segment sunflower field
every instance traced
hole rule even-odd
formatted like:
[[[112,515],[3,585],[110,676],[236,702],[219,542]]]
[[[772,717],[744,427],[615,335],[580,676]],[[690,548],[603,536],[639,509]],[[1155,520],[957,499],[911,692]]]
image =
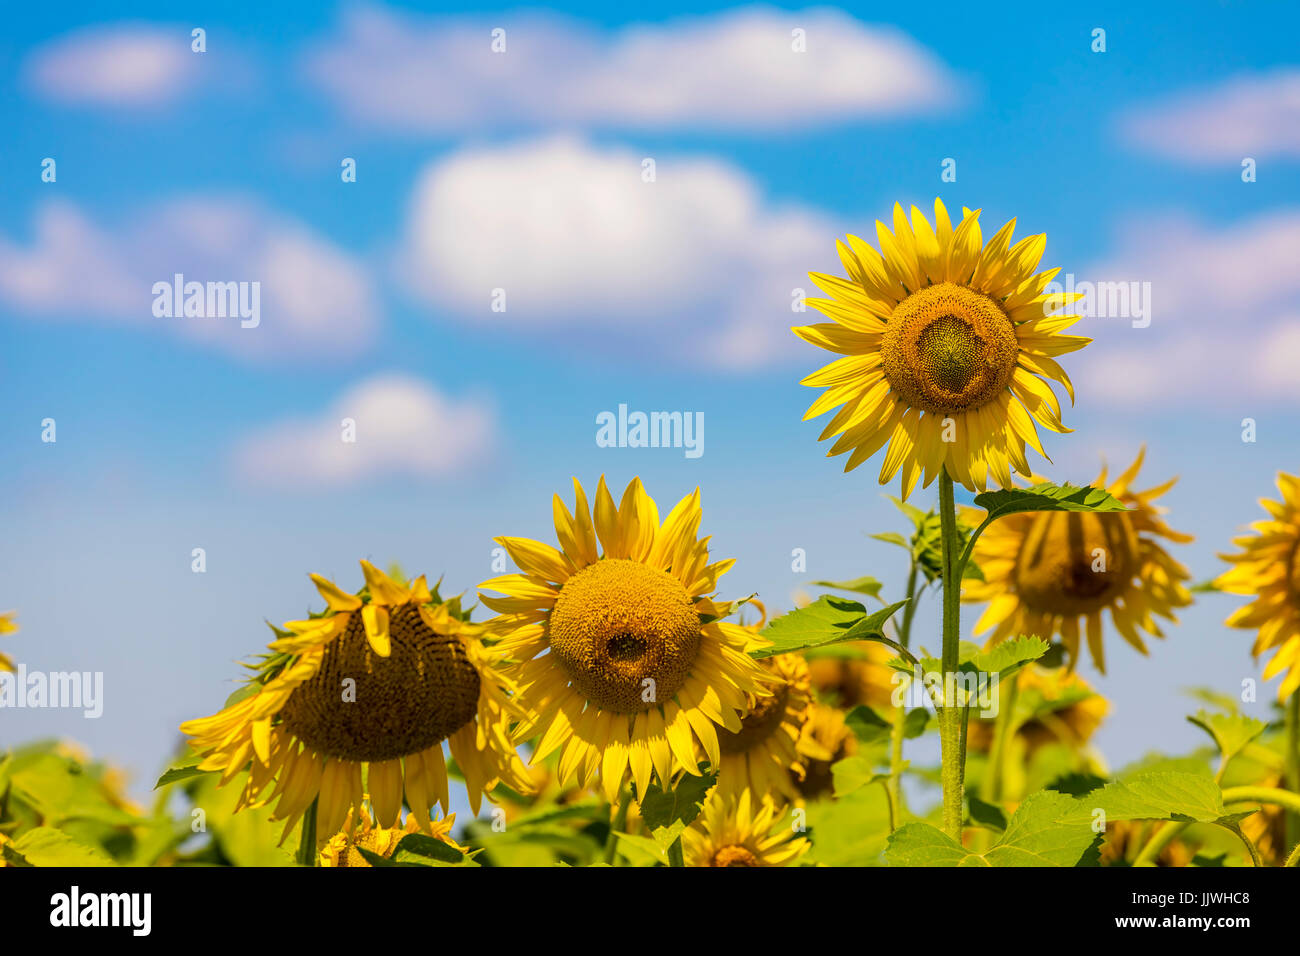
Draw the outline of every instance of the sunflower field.
[[[452,923],[497,931],[570,906],[576,890],[650,889],[614,916],[620,942],[644,945],[679,912],[653,880],[689,885],[684,869],[766,868],[738,924],[756,934],[842,908],[947,944],[1091,938],[1100,929],[1289,930],[1287,869],[1300,870],[1300,107],[1296,8],[1215,3],[842,9],[669,3],[639,11],[566,0],[532,11],[399,0],[329,4],[17,9],[5,17],[0,285],[0,927],[94,930],[265,945],[244,915],[289,914],[287,936],[329,939],[337,923],[361,923],[366,944],[425,931],[402,904],[433,886],[452,898]],[[526,902],[511,870],[555,872]],[[378,929],[354,916],[376,902],[398,904]]]
[[[1228,570],[1195,588],[1175,549],[1191,539],[1168,525],[1158,501],[1174,479],[1145,487],[1142,455],[1120,474],[1076,485],[1039,476],[1027,453],[1043,456],[1038,427],[1067,433],[1054,384],[1075,398],[1061,358],[1086,347],[1070,297],[1043,291],[1058,270],[1039,271],[1046,236],[1014,239],[1014,219],[985,240],[976,209],[956,221],[938,199],[932,214],[895,204],[891,226],[877,221],[878,247],[853,234],[837,244],[845,275],[811,274],[828,297],[807,303],[831,321],[794,328],[797,336],[839,357],[802,380],[821,391],[804,418],[834,413],[820,434],[849,471],[878,458],[880,484],[895,483],[898,523],[875,537],[896,546],[906,591],[890,595],[874,576],[816,584],[827,593],[779,614],[754,595],[727,594],[725,576],[737,561],[712,555],[700,489],[663,510],[637,478],[616,498],[604,480],[551,499],[554,542],[504,535],[495,539],[518,570],[482,581],[470,595],[443,596],[440,583],[361,560],[358,580],[340,583],[312,573],[321,604],[306,617],[271,626],[272,640],[246,664],[249,674],[218,712],[181,723],[185,746],[159,780],[149,808],[126,797],[118,773],[64,742],[14,747],[0,763],[0,850],[7,866],[197,865],[342,867],[447,866],[773,867],[777,866],[1300,866],[1300,478],[1282,472],[1266,515],[1223,556]],[[1281,675],[1273,720],[1246,716],[1232,697],[1207,693],[1189,720],[1205,733],[1201,751],[1155,757],[1116,776],[1091,741],[1109,706],[1078,672],[1085,658],[1101,672],[1165,636],[1198,591],[1247,595],[1226,623],[1254,634],[1253,655],[1269,657],[1264,678]],[[914,612],[927,599],[941,605],[941,634],[915,633]],[[928,736],[938,736],[938,764],[912,760],[909,752]],[[457,822],[451,792],[463,790],[473,818]],[[955,485],[973,493],[972,506],[956,508]],[[980,609],[967,635],[962,604]]]

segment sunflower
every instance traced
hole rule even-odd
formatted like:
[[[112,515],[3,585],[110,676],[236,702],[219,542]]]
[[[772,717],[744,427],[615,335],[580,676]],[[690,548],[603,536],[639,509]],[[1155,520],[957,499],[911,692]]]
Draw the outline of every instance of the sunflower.
[[[755,813],[750,792],[745,790],[736,799],[725,799],[715,792],[709,796],[699,818],[681,834],[684,865],[696,867],[756,867],[788,865],[811,848],[808,840],[796,834],[792,826],[788,828],[776,820],[777,807],[770,803],[761,803]]]
[[[800,729],[798,779],[795,785],[801,797],[812,800],[831,793],[833,789],[833,764],[857,753],[858,739],[847,724],[845,712],[837,708],[814,702],[805,711]]]
[[[1177,622],[1173,610],[1191,604],[1191,594],[1184,585],[1190,573],[1166,552],[1159,539],[1186,544],[1193,537],[1171,530],[1159,516],[1166,510],[1151,503],[1170,489],[1177,478],[1144,492],[1130,489],[1144,460],[1144,448],[1129,469],[1108,485],[1105,470],[1092,484],[1105,487],[1130,510],[1110,513],[1047,512],[1012,514],[990,525],[976,543],[973,556],[985,580],[964,582],[963,601],[989,603],[976,626],[976,636],[991,630],[990,646],[1014,635],[1035,635],[1049,640],[1059,634],[1068,653],[1071,670],[1077,665],[1082,634],[1098,671],[1105,672],[1102,620],[1105,611],[1124,640],[1145,655],[1143,633],[1159,638],[1163,636],[1154,616]]]
[[[286,834],[318,796],[318,833],[339,832],[350,809],[361,804],[363,767],[379,826],[394,826],[405,798],[419,824],[428,825],[428,811],[436,801],[448,810],[448,783],[442,745],[445,740],[465,778],[471,807],[477,815],[482,793],[502,782],[517,790],[528,790],[527,774],[510,738],[510,723],[520,713],[507,696],[509,684],[496,668],[495,656],[478,641],[479,628],[462,619],[458,599],[443,603],[422,577],[405,586],[362,560],[366,588],[353,596],[319,575],[311,576],[328,607],[321,615],[288,623],[250,684],[219,713],[180,725],[203,758],[199,769],[222,772],[221,786],[245,769],[250,771],[238,808],[278,799],[273,818],[287,820]]]
[[[563,746],[557,772],[563,784],[574,778],[584,787],[598,773],[608,800],[615,801],[629,766],[639,794],[644,794],[653,770],[666,782],[677,767],[698,775],[697,745],[715,768],[720,760],[719,728],[738,733],[750,700],[771,677],[744,652],[755,636],[742,626],[722,621],[734,606],[712,600],[718,578],[735,564],[731,559],[709,563],[708,538],[696,539],[702,517],[699,490],[682,499],[661,523],[656,506],[637,478],[629,484],[617,508],[602,477],[597,488],[593,518],[583,486],[575,479],[575,512],[571,514],[557,494],[553,501],[554,524],[562,550],[524,538],[496,538],[523,572],[494,578],[479,586],[507,597],[481,596],[482,602],[500,614],[486,626],[502,639],[497,649],[517,662],[509,672],[517,684],[520,700],[536,715],[515,733],[520,742],[541,732],[532,759],[541,760]]]
[[[796,784],[800,771],[798,747],[805,713],[810,703],[811,688],[807,662],[796,654],[783,654],[764,660],[761,665],[776,679],[767,695],[754,697],[753,705],[743,717],[739,731],[721,730],[718,735],[720,757],[717,793],[723,799],[734,798],[747,789],[762,799],[771,798],[783,802],[796,799],[799,795]]]
[[[319,866],[324,867],[369,867],[373,865],[358,851],[362,849],[385,858],[391,858],[401,840],[409,834],[423,833],[463,853],[468,851],[450,838],[450,833],[455,823],[455,813],[438,820],[433,820],[426,826],[421,826],[412,813],[402,826],[385,827],[375,824],[370,806],[366,800],[358,813],[357,808],[349,809],[343,828],[326,841],[319,852]],[[354,821],[358,816],[360,821],[359,825]]]
[[[1279,687],[1279,698],[1284,699],[1300,690],[1300,477],[1278,472],[1277,483],[1282,500],[1260,499],[1260,504],[1270,515],[1269,519],[1251,523],[1252,534],[1234,539],[1233,543],[1243,549],[1239,554],[1219,556],[1235,565],[1214,582],[1220,589],[1231,593],[1254,596],[1255,600],[1234,612],[1225,622],[1229,627],[1258,630],[1252,653],[1256,658],[1270,650],[1276,651],[1262,674],[1266,680],[1286,670],[1286,674]]]
[[[896,656],[892,650],[879,643],[866,641],[854,641],[836,645],[829,653],[809,655],[808,663],[812,684],[819,696],[838,707],[849,711],[860,704],[883,710],[892,707],[895,689],[898,685],[894,679],[895,671],[885,663]]]
[[[1015,735],[1024,746],[1026,757],[1031,756],[1045,745],[1056,743],[1073,748],[1085,747],[1109,711],[1108,702],[1077,674],[1063,668],[1049,669],[1026,666],[1014,678],[1017,682]],[[988,752],[992,743],[995,722],[991,719],[972,719],[968,727],[968,749],[974,752]]]
[[[901,469],[903,496],[909,495],[922,473],[927,487],[942,469],[970,490],[985,488],[989,474],[1003,487],[1011,487],[1011,469],[1027,476],[1026,442],[1045,458],[1034,420],[1054,431],[1065,432],[1058,399],[1044,378],[1061,383],[1073,401],[1073,385],[1054,357],[1084,347],[1091,339],[1060,334],[1081,316],[1057,313],[1082,295],[1043,292],[1060,269],[1034,274],[1045,247],[1045,235],[1030,236],[1011,246],[1014,218],[983,245],[977,210],[963,209],[963,218],[954,230],[942,201],[935,199],[935,226],[913,205],[910,225],[899,203],[893,207],[893,231],[877,220],[876,232],[883,255],[856,235],[836,244],[848,279],[813,272],[809,278],[832,298],[807,301],[833,321],[792,329],[811,344],[844,356],[802,380],[804,385],[827,388],[805,414],[805,421],[842,405],[819,438],[838,437],[828,455],[852,451],[844,469],[850,471],[888,444],[878,481],[884,485]]]
[[[13,620],[15,612],[9,612],[5,613],[0,613],[0,635],[12,633],[18,631],[18,624]],[[12,659],[0,652],[0,671],[13,671],[14,667]]]

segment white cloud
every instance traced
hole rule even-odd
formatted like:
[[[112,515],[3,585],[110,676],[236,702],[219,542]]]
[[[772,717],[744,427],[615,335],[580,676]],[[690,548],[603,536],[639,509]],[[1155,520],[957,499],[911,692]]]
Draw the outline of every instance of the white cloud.
[[[1300,209],[1262,215],[1224,228],[1213,228],[1182,217],[1151,219],[1128,230],[1112,258],[1079,276],[1091,280],[1133,280],[1151,282],[1151,320],[1148,328],[1133,328],[1129,320],[1118,318],[1087,319],[1072,330],[1095,337],[1095,343],[1077,355],[1075,380],[1081,395],[1118,404],[1208,402],[1296,399],[1300,394],[1300,316],[1295,305],[1300,296]]]
[[[23,245],[0,235],[0,303],[31,316],[105,320],[156,327],[247,356],[342,354],[369,342],[377,323],[378,307],[368,271],[360,262],[304,225],[241,199],[190,198],[159,205],[127,222],[101,228],[71,202],[50,201],[37,209],[30,242]],[[171,282],[178,272],[189,282],[260,282],[260,325],[244,329],[238,318],[160,318],[153,315],[154,282]]]
[[[768,8],[747,8],[653,25],[633,25],[611,33],[553,15],[513,14],[489,20],[423,16],[363,5],[345,14],[340,32],[305,56],[305,75],[357,121],[414,132],[440,132],[519,124],[593,125],[644,128],[684,126],[773,129],[854,118],[888,116],[935,108],[955,100],[955,81],[933,53],[893,28],[866,25],[837,10],[780,11]],[[492,52],[492,30],[504,28],[505,52]],[[794,30],[802,30],[807,52],[795,52]]]
[[[621,148],[598,148],[566,136],[505,147],[466,150],[434,163],[421,174],[410,206],[403,266],[409,285],[428,303],[466,320],[533,330],[562,329],[591,331],[584,340],[610,346],[634,346],[670,359],[714,365],[754,365],[799,347],[788,327],[808,317],[791,313],[792,291],[798,287],[810,292],[807,270],[833,267],[835,226],[808,209],[767,209],[745,173],[719,160],[658,158],[653,182],[642,181],[642,155]],[[505,289],[506,312],[491,311],[494,289]]]
[[[1265,74],[1238,76],[1216,87],[1184,95],[1131,112],[1122,119],[1122,131],[1131,142],[1166,157],[1192,163],[1238,163],[1247,156],[1257,159],[1274,156],[1300,157],[1300,69],[1288,68]]]
[[[367,479],[397,475],[421,478],[443,478],[460,473],[484,459],[494,445],[495,413],[483,399],[451,400],[424,381],[396,374],[374,376],[350,388],[326,412],[318,417],[280,422],[251,435],[234,450],[235,471],[252,483],[278,487],[339,486]],[[344,441],[344,419],[353,421],[355,441]]]
[[[175,100],[193,87],[199,78],[199,55],[191,51],[190,28],[135,24],[90,27],[52,41],[37,49],[25,64],[28,83],[43,97],[63,103],[136,108],[160,106]]]

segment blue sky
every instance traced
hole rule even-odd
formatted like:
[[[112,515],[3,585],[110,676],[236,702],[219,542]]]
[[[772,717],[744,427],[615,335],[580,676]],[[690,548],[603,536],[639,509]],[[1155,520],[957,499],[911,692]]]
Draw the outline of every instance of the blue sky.
[[[1099,317],[1078,328],[1097,343],[1065,360],[1079,393],[1068,436],[1050,436],[1048,477],[1081,482],[1149,447],[1144,486],[1179,473],[1168,521],[1198,538],[1176,553],[1201,581],[1282,469],[1295,472],[1300,349],[1300,151],[1294,9],[1256,4],[1098,5],[1084,14],[1013,3],[989,9],[871,9],[667,6],[632,25],[606,3],[511,11],[478,7],[131,3],[111,12],[28,7],[10,14],[1,44],[0,437],[4,449],[0,608],[16,608],[23,629],[4,648],[32,669],[105,671],[105,715],[95,722],[65,711],[7,711],[0,745],[42,734],[68,735],[129,768],[143,791],[176,741],[178,722],[219,707],[243,658],[265,644],[265,620],[297,618],[312,604],[311,570],[359,587],[358,558],[396,562],[467,589],[489,576],[493,534],[550,537],[550,495],[606,473],[617,490],[638,473],[664,508],[699,484],[716,553],[740,559],[723,588],[786,609],[805,580],[875,574],[897,591],[903,572],[893,551],[864,534],[899,527],[871,462],[847,477],[816,443],[820,425],[799,421],[813,394],[797,382],[826,358],[788,334],[790,292],[810,269],[836,269],[833,239],[887,217],[893,202],[981,206],[986,229],[1018,215],[1020,234],[1047,232],[1046,262],[1085,278],[1151,282],[1152,325]],[[1098,740],[1114,764],[1199,743],[1181,688],[1206,684],[1228,692],[1257,672],[1246,636],[1220,626],[1236,599],[1206,595],[1144,660],[1109,635],[1111,717]],[[263,324],[152,316],[150,286],[180,270],[198,279],[262,282]],[[706,450],[597,448],[595,416],[618,408],[704,412]],[[340,452],[336,419],[366,408],[357,445]],[[511,299],[506,314],[491,313],[488,291],[502,285]],[[805,58],[787,63],[793,29],[807,33]],[[507,52],[491,59],[492,28],[506,29]],[[808,552],[807,574],[790,571],[792,548]],[[191,28],[206,29],[207,52],[190,52]],[[930,605],[919,618],[920,642],[937,626]],[[207,573],[190,571],[194,547],[207,550]],[[42,419],[57,420],[57,443],[41,442]],[[655,159],[657,182],[640,182],[641,159]],[[340,181],[343,158],[357,160],[357,182]],[[957,160],[957,182],[940,182],[943,159]],[[1258,442],[1240,440],[1245,417],[1258,422]],[[1257,181],[1242,182],[1243,158],[1257,161]],[[45,157],[56,160],[56,182],[40,179]],[[1106,29],[1106,52],[1092,52],[1095,27]]]

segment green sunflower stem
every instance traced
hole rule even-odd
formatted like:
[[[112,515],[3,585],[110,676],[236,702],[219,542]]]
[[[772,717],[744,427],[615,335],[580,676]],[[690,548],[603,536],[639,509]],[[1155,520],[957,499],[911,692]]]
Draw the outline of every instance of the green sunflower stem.
[[[1293,792],[1300,794],[1300,690],[1291,694],[1287,701],[1285,714],[1284,757],[1284,774],[1287,788]],[[1292,809],[1286,814],[1286,827],[1285,831],[1288,845],[1300,845],[1300,812]]]
[[[890,766],[886,789],[890,812],[890,828],[892,832],[898,824],[900,801],[903,747],[906,712],[906,700],[893,710],[890,740]],[[905,649],[909,645],[911,624],[916,602],[917,564],[913,560],[909,572],[906,595],[908,601],[898,636],[900,645]]]
[[[632,795],[631,789],[625,786],[620,789],[619,803],[608,834],[604,850],[604,863],[614,865],[617,853],[618,834],[624,832],[629,811]]]
[[[300,838],[296,859],[300,865],[313,867],[318,864],[317,841],[317,821],[318,799],[314,799],[304,813],[301,821]]]
[[[679,836],[669,847],[667,851],[667,855],[670,867],[684,867],[684,860],[682,844]]]
[[[1002,798],[1009,744],[1015,725],[1014,713],[1018,696],[1018,675],[1013,675],[999,689],[1000,697],[998,714],[995,720],[993,739],[990,749],[988,762],[982,788],[984,801],[997,804]]]
[[[1158,865],[1158,859],[1163,850],[1186,829],[1190,826],[1190,821],[1171,821],[1162,823],[1155,831],[1133,862],[1133,867],[1153,867]]]
[[[942,572],[943,594],[941,676],[942,680],[943,707],[939,714],[943,797],[943,829],[948,836],[960,842],[962,829],[965,765],[964,757],[965,719],[968,711],[947,698],[955,692],[955,679],[960,663],[960,607],[959,544],[952,479],[944,468],[939,477],[940,514],[942,539]]]

